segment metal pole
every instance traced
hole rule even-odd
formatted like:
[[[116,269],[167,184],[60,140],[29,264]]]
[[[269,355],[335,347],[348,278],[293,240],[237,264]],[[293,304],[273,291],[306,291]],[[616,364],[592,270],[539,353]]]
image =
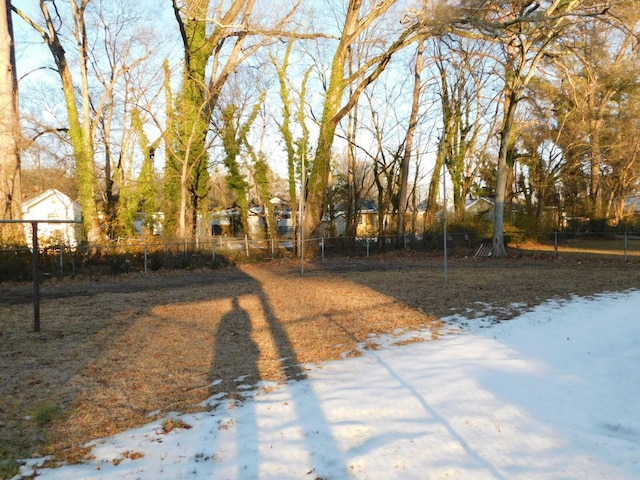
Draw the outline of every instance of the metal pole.
[[[40,300],[39,269],[39,257],[38,234],[38,222],[36,221],[31,222],[32,230],[32,243],[33,253],[32,257],[33,275],[34,318],[34,332],[40,332]]]
[[[301,159],[302,175],[300,194],[299,214],[300,232],[300,246],[301,268],[301,274],[305,273],[304,272],[304,240],[305,208],[305,195],[306,173],[306,168],[304,156],[304,151]]]
[[[32,264],[34,303],[34,332],[40,332],[40,299],[39,276],[40,278],[39,265],[40,261],[39,257],[38,234],[37,223],[60,224],[81,224],[82,220],[0,220],[0,223],[16,223],[23,224],[30,223],[32,228]],[[73,255],[72,257],[72,265],[74,265]]]
[[[443,165],[443,204],[444,202],[443,217],[444,222],[443,226],[444,244],[444,281],[446,285],[448,282],[448,270],[447,247],[447,202],[446,179],[446,167],[447,166]]]

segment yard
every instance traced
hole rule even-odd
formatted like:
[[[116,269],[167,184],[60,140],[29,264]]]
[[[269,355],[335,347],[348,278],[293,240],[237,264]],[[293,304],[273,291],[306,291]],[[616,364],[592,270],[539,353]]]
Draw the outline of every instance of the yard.
[[[33,333],[30,284],[1,284],[0,325],[0,476],[11,476],[14,459],[46,455],[68,461],[80,461],[86,453],[85,442],[146,423],[173,411],[184,412],[201,410],[200,403],[215,394],[241,398],[236,379],[243,377],[243,384],[254,384],[259,380],[285,381],[305,377],[305,365],[358,354],[374,335],[429,329],[434,340],[444,333],[442,318],[458,313],[470,318],[491,316],[501,322],[548,299],[631,289],[640,287],[640,263],[636,257],[625,263],[620,257],[536,255],[515,256],[502,260],[468,257],[449,258],[446,285],[441,256],[411,253],[365,258],[339,258],[307,263],[302,274],[299,262],[286,260],[209,270],[136,273],[107,277],[49,280],[41,286],[41,333]]]

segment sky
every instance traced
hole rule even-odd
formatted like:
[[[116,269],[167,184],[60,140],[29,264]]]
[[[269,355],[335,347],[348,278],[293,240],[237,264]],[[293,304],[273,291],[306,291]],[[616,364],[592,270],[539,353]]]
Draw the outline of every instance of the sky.
[[[68,479],[393,479],[630,479],[640,478],[640,347],[640,290],[565,301],[550,301],[512,320],[496,323],[490,318],[468,320],[462,317],[447,318],[448,330],[433,342],[428,331],[373,338],[380,348],[363,350],[360,357],[307,366],[309,379],[281,385],[262,383],[254,391],[238,377],[238,390],[246,391],[246,401],[239,403],[212,396],[207,402],[213,410],[190,415],[170,414],[173,423],[189,425],[164,434],[162,418],[140,428],[92,442],[91,459],[87,463],[40,470],[41,458],[27,461],[20,475],[32,475],[36,468],[39,480]]]

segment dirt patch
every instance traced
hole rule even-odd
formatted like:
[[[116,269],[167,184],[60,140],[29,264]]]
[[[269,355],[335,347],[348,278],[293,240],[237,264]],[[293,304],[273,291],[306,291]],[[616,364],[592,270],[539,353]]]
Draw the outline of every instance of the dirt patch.
[[[83,459],[85,442],[142,424],[171,412],[203,410],[202,402],[213,395],[240,399],[261,380],[281,382],[304,378],[308,365],[360,354],[363,348],[375,348],[374,336],[420,330],[437,338],[444,324],[438,319],[460,313],[468,318],[489,315],[496,319],[506,319],[547,299],[639,288],[640,280],[637,262],[511,258],[497,261],[470,257],[450,259],[445,284],[442,258],[413,254],[356,259],[334,259],[307,263],[303,275],[297,262],[282,261],[211,271],[136,274],[94,279],[70,279],[45,282],[42,287],[41,332],[33,334],[29,284],[1,286],[0,319],[0,453],[3,460],[53,454],[58,460],[75,461]]]

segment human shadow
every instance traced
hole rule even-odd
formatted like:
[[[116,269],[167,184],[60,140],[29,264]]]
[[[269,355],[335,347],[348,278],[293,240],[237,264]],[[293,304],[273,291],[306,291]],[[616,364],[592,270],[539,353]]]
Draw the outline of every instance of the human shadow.
[[[215,383],[226,391],[229,399],[235,401],[243,401],[248,390],[258,383],[261,377],[258,364],[259,348],[251,337],[252,329],[252,322],[248,313],[240,306],[238,297],[233,297],[232,302],[232,309],[221,318],[215,337],[214,358],[210,376],[211,384]],[[254,404],[248,401],[244,406],[242,420],[237,422],[238,450],[244,453],[237,458],[239,470],[248,478],[258,478],[260,464],[259,453],[258,428]]]
[[[215,335],[214,359],[210,376],[211,383],[216,382],[228,393],[230,399],[240,400],[244,398],[242,386],[254,385],[261,379],[258,364],[259,349],[251,337],[252,323],[249,314],[241,308],[237,296],[232,301],[232,310],[222,317]]]

